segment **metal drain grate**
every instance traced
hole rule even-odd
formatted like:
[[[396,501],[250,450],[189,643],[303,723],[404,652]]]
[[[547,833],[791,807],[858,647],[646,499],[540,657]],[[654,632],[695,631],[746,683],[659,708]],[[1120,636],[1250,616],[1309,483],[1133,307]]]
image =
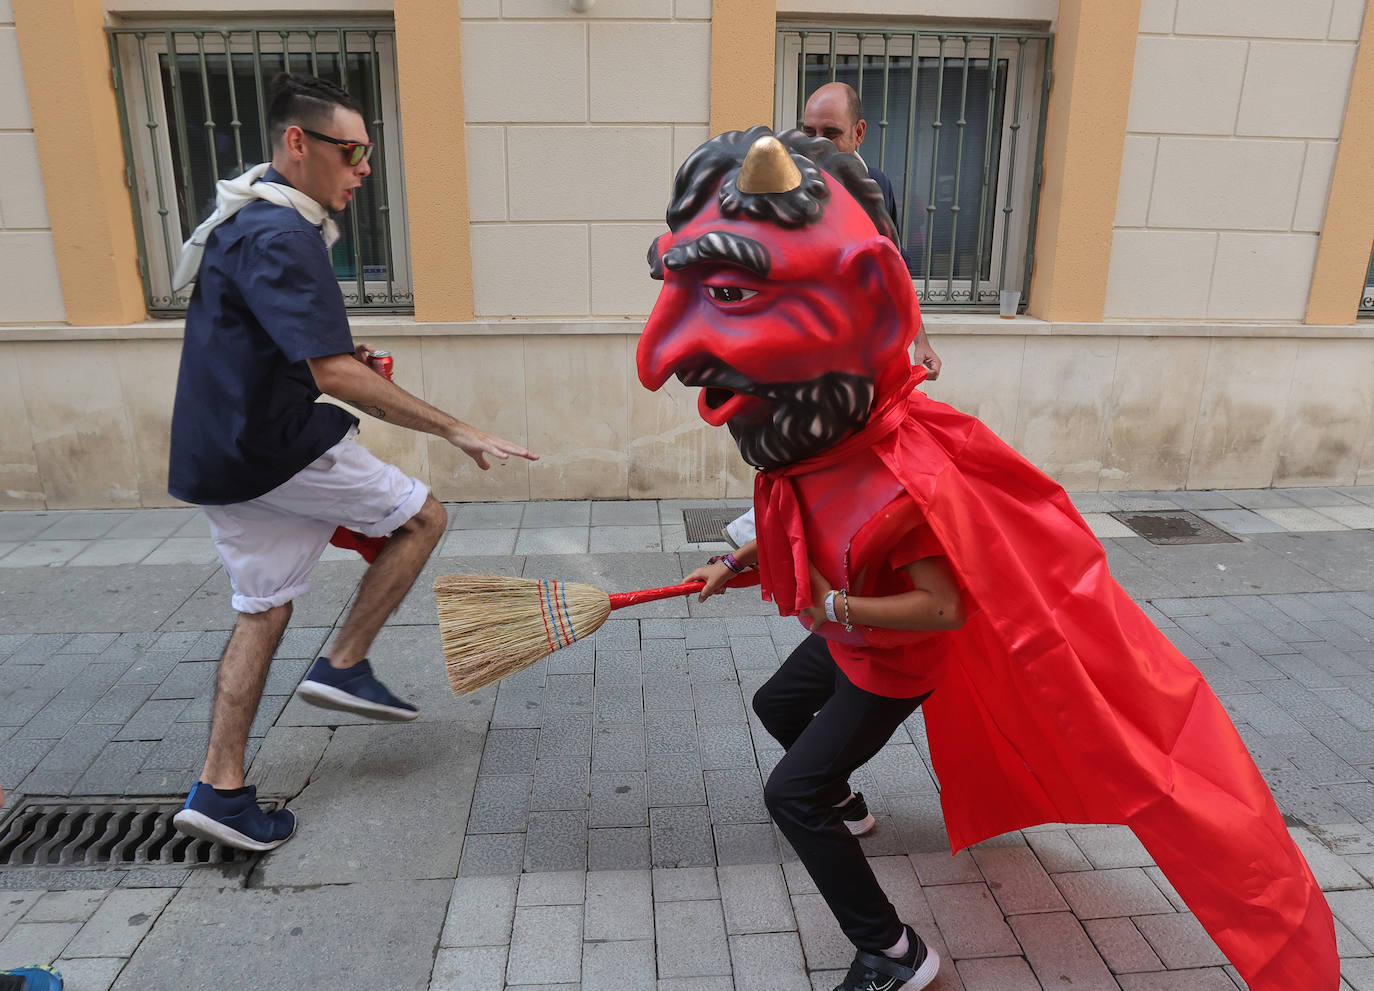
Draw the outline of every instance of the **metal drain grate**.
[[[254,854],[177,833],[171,820],[182,804],[113,800],[78,804],[29,799],[0,824],[0,867],[102,866],[127,867],[150,865],[177,865],[185,867],[233,863],[249,860]]]
[[[724,527],[743,514],[746,510],[734,508],[683,509],[683,518],[686,531],[686,541],[690,543],[714,543],[727,542],[723,532]]]
[[[1189,511],[1134,512],[1121,511],[1109,514],[1152,543],[1159,545],[1204,544],[1239,542],[1239,539]]]

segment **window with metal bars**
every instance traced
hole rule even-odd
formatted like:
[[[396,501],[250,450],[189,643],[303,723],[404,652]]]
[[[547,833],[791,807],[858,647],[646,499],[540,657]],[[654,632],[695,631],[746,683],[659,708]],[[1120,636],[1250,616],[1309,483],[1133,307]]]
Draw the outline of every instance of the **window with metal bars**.
[[[1001,290],[1019,290],[1024,304],[1031,273],[1052,39],[1047,33],[1018,31],[783,25],[778,30],[775,127],[801,127],[806,101],[820,85],[838,80],[858,90],[868,128],[859,153],[866,163],[883,171],[893,183],[904,254],[922,305],[997,306]]]
[[[180,316],[189,302],[191,287],[173,294],[170,282],[184,240],[214,209],[216,181],[235,176],[272,156],[266,129],[267,86],[282,71],[313,74],[340,84],[362,103],[370,138],[378,146],[371,160],[372,172],[339,222],[341,237],[330,254],[348,308],[384,312],[413,311],[393,28],[375,25],[297,26],[276,23],[270,27],[223,26],[129,27],[109,31],[112,68],[124,126],[126,177],[132,195],[148,309],[154,315]]]

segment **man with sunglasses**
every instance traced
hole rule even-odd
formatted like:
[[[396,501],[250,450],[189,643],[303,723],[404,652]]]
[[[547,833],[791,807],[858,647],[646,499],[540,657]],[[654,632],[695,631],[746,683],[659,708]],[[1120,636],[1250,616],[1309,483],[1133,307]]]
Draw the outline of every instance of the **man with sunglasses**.
[[[290,810],[263,812],[243,778],[246,745],[270,663],[310,572],[339,526],[371,538],[386,537],[330,650],[313,662],[298,690],[305,702],[384,720],[414,720],[417,708],[393,695],[372,673],[366,654],[383,623],[406,595],[446,528],[446,512],[423,483],[368,453],[355,439],[359,420],[339,406],[315,402],[323,392],[389,423],[445,438],[486,470],[489,457],[536,457],[524,448],[468,425],[425,403],[369,369],[367,345],[355,344],[328,251],[339,234],[330,214],[344,210],[370,172],[370,143],[360,105],[343,89],[313,77],[282,75],[273,81],[268,117],[273,160],[218,185],[216,211],[188,239],[174,281],[177,289],[193,280],[172,424],[169,492],[203,508],[232,589],[237,622],[219,663],[207,758],[201,775],[174,821],[183,832],[247,850],[272,850],[292,835],[296,823]]]

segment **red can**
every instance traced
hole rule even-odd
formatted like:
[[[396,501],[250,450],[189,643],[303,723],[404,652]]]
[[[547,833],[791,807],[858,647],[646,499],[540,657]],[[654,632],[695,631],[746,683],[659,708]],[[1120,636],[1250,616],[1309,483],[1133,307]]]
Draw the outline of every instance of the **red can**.
[[[392,380],[393,374],[394,361],[390,352],[386,350],[373,350],[368,357],[368,363],[371,368],[389,381]]]

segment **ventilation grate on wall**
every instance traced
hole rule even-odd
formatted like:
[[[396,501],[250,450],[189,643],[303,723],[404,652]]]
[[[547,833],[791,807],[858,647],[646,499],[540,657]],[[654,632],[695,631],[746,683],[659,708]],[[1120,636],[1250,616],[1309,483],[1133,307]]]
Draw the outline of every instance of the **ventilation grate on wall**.
[[[745,510],[737,508],[714,508],[696,508],[683,510],[683,518],[686,531],[686,541],[690,543],[716,543],[727,542],[723,531],[724,527],[740,516]]]
[[[1119,511],[1109,514],[1152,543],[1162,545],[1232,543],[1240,539],[1192,513],[1187,511],[1166,511],[1144,512]]]
[[[73,803],[30,798],[0,824],[0,867],[104,866],[133,867],[148,865],[175,865],[184,867],[234,863],[249,860],[254,854],[185,835],[174,828],[172,818],[182,806],[162,802],[112,799],[107,801]]]

